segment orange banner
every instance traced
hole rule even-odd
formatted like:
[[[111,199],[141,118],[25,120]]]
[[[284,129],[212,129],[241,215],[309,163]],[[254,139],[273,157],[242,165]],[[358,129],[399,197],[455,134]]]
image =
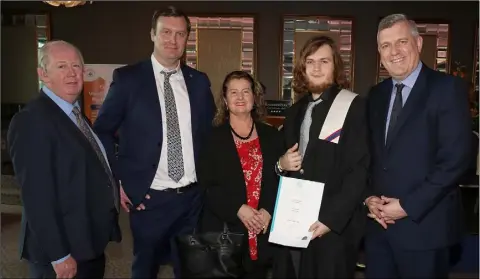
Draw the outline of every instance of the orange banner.
[[[83,94],[83,104],[84,112],[91,122],[92,124],[96,120],[98,113],[103,102],[108,92],[112,78],[113,71],[117,68],[121,67],[124,65],[110,64],[86,64],[85,67],[84,81]]]

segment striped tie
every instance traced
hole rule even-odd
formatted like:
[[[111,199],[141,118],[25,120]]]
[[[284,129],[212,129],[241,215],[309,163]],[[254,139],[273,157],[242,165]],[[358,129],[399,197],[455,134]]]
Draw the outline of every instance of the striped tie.
[[[119,190],[104,156],[89,126],[84,119],[78,107],[74,106],[73,112],[76,118],[78,125],[80,129],[87,139],[97,155],[108,177],[110,182],[110,186],[111,186],[113,190],[114,200],[114,204],[117,211],[119,211]]]

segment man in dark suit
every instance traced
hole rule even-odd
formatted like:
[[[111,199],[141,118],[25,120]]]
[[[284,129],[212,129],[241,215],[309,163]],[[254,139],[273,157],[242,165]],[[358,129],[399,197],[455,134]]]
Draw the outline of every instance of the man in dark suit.
[[[371,187],[365,201],[370,211],[371,220],[368,225],[365,242],[366,256],[366,277],[371,278],[391,278],[399,276],[403,278],[447,278],[449,270],[449,247],[458,242],[462,234],[462,220],[460,195],[457,181],[468,167],[471,135],[467,89],[463,81],[457,78],[428,68],[419,59],[422,47],[422,40],[414,23],[401,14],[386,16],[379,24],[377,39],[379,51],[382,63],[392,77],[383,81],[371,89],[369,97],[369,117],[372,159]]]
[[[277,254],[273,276],[275,278],[353,278],[358,248],[363,231],[366,211],[362,204],[364,191],[367,183],[369,160],[366,109],[366,100],[360,96],[343,88],[345,81],[342,59],[338,47],[329,36],[315,36],[306,42],[295,65],[293,86],[295,91],[301,98],[287,111],[283,129],[287,151],[278,161],[279,170],[288,171],[284,175],[299,179],[325,183],[318,219],[310,228],[313,233],[313,238],[306,249],[287,248]]]
[[[172,7],[154,13],[151,29],[151,39],[154,43],[154,51],[149,59],[136,64],[123,67],[114,71],[112,84],[93,127],[105,146],[115,174],[121,179],[121,204],[129,214],[134,243],[134,259],[132,269],[132,278],[156,278],[160,265],[173,261],[175,276],[179,277],[178,255],[172,240],[177,234],[190,233],[196,224],[201,206],[201,191],[197,184],[196,165],[199,149],[211,128],[215,107],[208,77],[203,73],[182,64],[180,60],[184,53],[191,26],[187,15]],[[118,132],[118,158],[115,151],[116,132]]]
[[[23,207],[20,257],[29,260],[32,278],[103,278],[105,265],[104,250],[110,240],[120,241],[120,232],[118,227],[119,191],[118,184],[112,176],[103,147],[80,111],[77,99],[83,87],[83,59],[78,49],[65,41],[52,41],[44,45],[40,51],[40,66],[37,73],[44,84],[39,96],[13,117],[8,133],[7,139],[16,177],[21,189]]]

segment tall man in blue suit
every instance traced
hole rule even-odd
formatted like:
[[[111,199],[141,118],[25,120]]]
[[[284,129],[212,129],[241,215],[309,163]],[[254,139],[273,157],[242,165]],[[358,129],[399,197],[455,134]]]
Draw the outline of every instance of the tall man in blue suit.
[[[132,269],[132,278],[156,278],[160,265],[173,262],[175,277],[179,277],[178,253],[172,240],[176,235],[191,232],[196,225],[201,205],[201,190],[197,184],[196,165],[199,149],[211,128],[215,107],[208,77],[203,73],[182,64],[180,60],[184,52],[191,27],[189,19],[185,14],[173,7],[154,13],[151,28],[151,39],[155,45],[151,58],[137,64],[125,66],[114,71],[110,89],[93,127],[105,146],[115,174],[121,181],[121,203],[124,209],[130,213],[130,223],[134,244],[134,259]],[[115,154],[116,133],[118,132],[118,154]]]
[[[365,201],[370,211],[371,222],[368,223],[365,241],[366,257],[366,278],[447,278],[449,270],[449,247],[458,242],[462,234],[461,203],[459,189],[457,181],[468,167],[471,137],[469,112],[466,86],[460,79],[431,69],[421,63],[419,59],[422,47],[422,40],[414,22],[408,20],[405,15],[396,14],[385,17],[379,24],[377,39],[381,61],[391,76],[371,89],[369,96],[369,122],[371,129],[371,149],[372,159],[371,188]]]

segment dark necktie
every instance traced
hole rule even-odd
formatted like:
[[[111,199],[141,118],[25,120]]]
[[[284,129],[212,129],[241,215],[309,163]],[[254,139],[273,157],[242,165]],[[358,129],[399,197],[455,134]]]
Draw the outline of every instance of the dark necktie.
[[[391,113],[390,117],[390,121],[388,126],[387,139],[391,134],[397,121],[403,107],[403,104],[402,91],[405,86],[405,85],[401,83],[398,83],[395,85],[396,89],[396,93]]]
[[[117,211],[119,211],[119,192],[117,186],[110,169],[102,152],[89,126],[84,119],[78,107],[74,106],[73,112],[76,118],[78,125],[80,129],[87,139],[94,150],[104,169],[109,178],[110,184],[113,190],[114,200],[114,204]]]
[[[167,128],[167,151],[168,173],[169,177],[174,181],[177,182],[184,176],[184,166],[182,150],[181,137],[176,104],[172,88],[169,79],[177,71],[167,72],[162,71],[161,73],[165,76],[164,81],[164,92],[166,116]]]

